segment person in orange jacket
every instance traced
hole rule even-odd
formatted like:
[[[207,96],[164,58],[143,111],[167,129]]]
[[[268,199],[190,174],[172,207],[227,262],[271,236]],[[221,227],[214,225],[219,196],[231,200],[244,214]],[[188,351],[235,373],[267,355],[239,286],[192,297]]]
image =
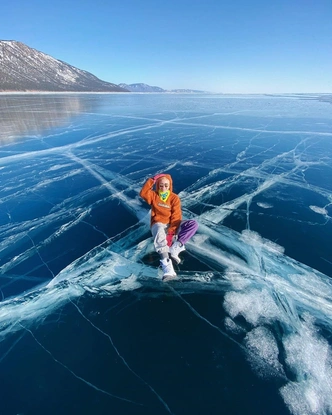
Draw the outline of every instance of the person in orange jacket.
[[[180,263],[179,253],[185,250],[185,244],[196,232],[199,224],[194,220],[188,220],[182,221],[182,217],[181,202],[179,196],[173,192],[173,184],[172,177],[168,174],[162,173],[156,175],[152,178],[147,179],[140,192],[140,196],[151,206],[151,220],[150,222],[151,230],[154,240],[154,246],[156,251],[160,256],[160,261],[163,272],[163,279],[172,278],[176,276],[170,256],[176,263]]]

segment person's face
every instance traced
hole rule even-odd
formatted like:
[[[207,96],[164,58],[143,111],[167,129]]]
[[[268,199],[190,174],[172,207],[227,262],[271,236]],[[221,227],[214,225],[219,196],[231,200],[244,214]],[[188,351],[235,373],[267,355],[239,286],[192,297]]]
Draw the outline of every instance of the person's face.
[[[166,178],[164,177],[160,179],[159,184],[159,191],[165,192],[165,191],[169,190],[170,186],[170,181]]]

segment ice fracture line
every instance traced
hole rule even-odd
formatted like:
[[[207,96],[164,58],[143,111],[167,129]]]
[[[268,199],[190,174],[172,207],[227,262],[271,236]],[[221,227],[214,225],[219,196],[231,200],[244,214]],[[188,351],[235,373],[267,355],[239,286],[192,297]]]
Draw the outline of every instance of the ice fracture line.
[[[82,317],[99,332],[108,338],[113,348],[118,356],[122,361],[123,363],[134,376],[138,378],[141,382],[147,386],[150,390],[158,399],[164,406],[167,411],[171,414],[173,414],[168,405],[155,390],[154,388],[143,379],[132,369],[124,358],[120,353],[116,347],[110,335],[106,333],[103,331],[90,320],[86,317],[77,305],[73,301],[69,299],[69,300],[76,308]]]
[[[107,395],[111,397],[137,405],[142,406],[142,404],[110,393],[96,386],[80,376],[76,374],[69,368],[63,363],[54,357],[50,351],[44,346],[40,343],[31,330],[25,327],[21,324],[19,325],[25,330],[30,333],[33,338],[40,347],[57,363],[67,370],[69,372],[76,378],[89,386],[97,391]]]

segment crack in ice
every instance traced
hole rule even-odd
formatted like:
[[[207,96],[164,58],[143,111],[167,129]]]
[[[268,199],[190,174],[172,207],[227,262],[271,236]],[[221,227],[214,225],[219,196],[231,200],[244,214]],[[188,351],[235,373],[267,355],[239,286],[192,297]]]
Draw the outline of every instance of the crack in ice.
[[[103,335],[108,338],[112,346],[116,353],[123,363],[132,374],[141,381],[144,385],[148,387],[149,389],[157,398],[162,404],[165,408],[170,414],[173,414],[166,402],[165,402],[152,386],[148,383],[139,375],[131,368],[125,359],[120,353],[116,346],[115,345],[111,336],[103,331],[97,326],[89,319],[85,316],[76,303],[75,303],[71,301],[71,302],[75,307],[81,316],[92,326]]]

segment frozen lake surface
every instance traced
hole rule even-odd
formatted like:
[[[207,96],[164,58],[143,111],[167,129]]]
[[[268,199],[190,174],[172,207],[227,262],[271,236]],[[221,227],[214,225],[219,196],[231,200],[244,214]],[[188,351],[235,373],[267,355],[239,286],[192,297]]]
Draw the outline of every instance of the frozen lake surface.
[[[0,268],[0,337],[1,414],[124,414],[129,415],[186,414],[332,414],[332,250],[332,107],[328,97],[300,96],[252,96],[137,94],[76,94],[4,95],[0,96]],[[149,229],[149,207],[137,195],[146,178],[165,171],[173,176],[174,191],[181,196],[184,218],[196,218],[200,229],[187,246],[176,280],[163,284]]]

